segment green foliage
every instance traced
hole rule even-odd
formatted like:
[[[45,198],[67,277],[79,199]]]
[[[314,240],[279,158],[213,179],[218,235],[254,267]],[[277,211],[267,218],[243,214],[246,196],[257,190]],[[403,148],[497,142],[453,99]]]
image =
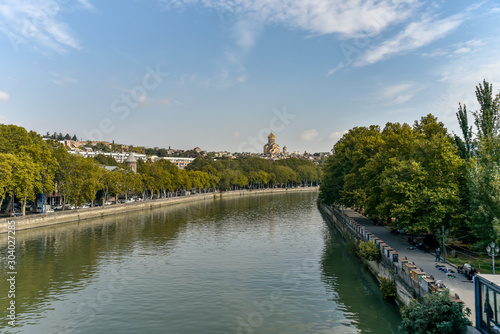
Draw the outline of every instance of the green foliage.
[[[468,243],[475,242],[474,248],[482,250],[489,241],[498,239],[500,235],[500,187],[500,159],[499,106],[500,94],[494,95],[492,85],[485,80],[476,87],[476,96],[480,109],[472,113],[474,119],[475,131],[468,124],[468,111],[466,105],[459,104],[459,109],[457,115],[463,138],[456,136],[455,140],[460,151],[460,155],[464,160],[466,170],[465,177],[460,184],[461,204],[470,231],[468,235],[464,233]],[[472,137],[474,132],[476,136]]]
[[[412,300],[408,306],[401,308],[402,322],[400,326],[401,333],[406,334],[457,334],[465,332],[466,326],[472,324],[466,317],[471,313],[468,308],[463,311],[463,305],[452,301],[447,292],[438,293],[434,291],[432,294],[425,296],[423,305],[416,300]]]
[[[109,196],[114,196],[116,200],[119,196],[140,193],[144,195],[166,197],[180,190],[201,192],[207,190],[231,190],[318,184],[322,173],[315,164],[307,160],[289,159],[273,163],[265,159],[253,157],[234,159],[224,158],[216,160],[208,157],[199,157],[183,171],[167,160],[161,159],[152,163],[139,160],[137,164],[137,175],[122,164],[118,164],[112,157],[101,154],[93,158],[86,159],[78,155],[69,153],[57,140],[70,139],[71,135],[47,134],[44,141],[36,132],[28,132],[22,127],[0,124],[0,205],[7,198],[18,200],[25,204],[29,200],[34,200],[43,192],[48,193],[56,190],[62,197],[63,202],[79,205],[98,199],[106,202]],[[122,145],[89,142],[85,145],[104,152],[121,149]],[[130,152],[141,152],[156,153],[160,156],[167,156],[168,150],[155,148],[151,150],[140,147],[127,146]],[[100,165],[118,167],[112,170],[98,167]],[[193,150],[184,153],[193,156],[200,156]]]
[[[373,219],[387,219],[396,218],[398,227],[405,228],[409,231],[419,233],[433,232],[438,226],[445,225],[452,228],[460,223],[460,211],[458,207],[460,202],[460,181],[463,177],[463,160],[459,158],[452,138],[448,135],[444,125],[431,115],[427,115],[413,125],[394,123],[387,123],[382,132],[378,126],[352,128],[335,146],[333,154],[325,165],[320,197],[328,204],[333,203],[364,209],[367,216]]]
[[[96,160],[97,164],[98,163],[105,166],[119,166],[118,162],[111,156],[110,155],[99,154],[93,158]]]
[[[361,241],[359,244],[359,250],[358,255],[362,258],[369,261],[379,261],[381,256],[378,246],[372,241],[365,242]]]
[[[393,301],[396,297],[397,295],[397,291],[395,283],[393,279],[388,277],[384,277],[379,275],[380,283],[381,281],[380,289],[382,292],[383,296],[385,299]]]

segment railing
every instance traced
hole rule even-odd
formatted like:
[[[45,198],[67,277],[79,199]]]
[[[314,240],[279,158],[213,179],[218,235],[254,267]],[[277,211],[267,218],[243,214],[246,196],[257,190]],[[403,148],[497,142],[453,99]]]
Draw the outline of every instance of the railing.
[[[408,262],[407,258],[399,258],[398,252],[394,250],[386,243],[357,222],[346,215],[338,208],[335,209],[321,203],[323,209],[325,210],[340,223],[351,232],[351,233],[357,240],[366,242],[373,241],[378,247],[381,254],[381,258],[380,262],[384,267],[392,272],[393,278],[398,280],[402,284],[407,287],[407,290],[414,292],[414,297],[421,299],[432,291],[439,290],[432,278],[428,276],[412,262]]]

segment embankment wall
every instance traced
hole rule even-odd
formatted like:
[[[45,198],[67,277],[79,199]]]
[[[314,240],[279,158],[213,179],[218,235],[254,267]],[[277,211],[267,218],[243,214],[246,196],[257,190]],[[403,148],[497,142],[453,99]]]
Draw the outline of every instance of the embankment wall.
[[[299,188],[281,188],[257,190],[247,190],[231,191],[219,193],[209,193],[183,196],[161,199],[122,204],[111,205],[102,207],[101,206],[92,208],[60,211],[49,213],[28,215],[23,217],[4,218],[0,219],[0,233],[7,233],[8,221],[15,221],[15,227],[16,231],[65,223],[129,212],[170,206],[182,203],[196,202],[214,200],[225,198],[244,196],[251,196],[292,192],[317,191],[317,187],[303,187]]]

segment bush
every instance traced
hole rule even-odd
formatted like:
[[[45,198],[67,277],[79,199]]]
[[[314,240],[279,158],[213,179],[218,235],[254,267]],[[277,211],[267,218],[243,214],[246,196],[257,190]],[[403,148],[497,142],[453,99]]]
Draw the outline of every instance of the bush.
[[[359,251],[358,253],[360,257],[366,260],[371,261],[379,261],[381,256],[380,253],[378,246],[372,241],[366,242],[361,241],[359,245]]]
[[[394,280],[388,277],[384,277],[379,275],[379,276],[381,283],[380,289],[382,292],[385,299],[393,301],[395,298],[397,294],[396,286]]]
[[[434,292],[424,297],[424,303],[422,304],[415,299],[410,302],[409,305],[401,308],[402,322],[399,328],[402,334],[456,334],[465,332],[467,326],[472,324],[467,318],[470,313],[470,309],[466,308],[463,313],[463,305],[452,301],[447,292],[443,293]]]

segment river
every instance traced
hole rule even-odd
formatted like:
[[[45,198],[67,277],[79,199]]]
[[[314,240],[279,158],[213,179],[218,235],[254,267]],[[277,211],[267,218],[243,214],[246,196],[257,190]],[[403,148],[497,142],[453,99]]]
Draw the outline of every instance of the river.
[[[0,285],[0,300],[1,310],[0,331],[7,333],[216,333],[398,333],[400,318],[397,307],[384,301],[376,281],[363,266],[337,232],[329,228],[316,207],[317,192],[308,192],[253,196],[212,200],[120,215],[23,231],[16,233],[16,327],[7,324],[8,290],[7,269],[3,269]],[[2,268],[7,268],[6,235],[1,235]]]

